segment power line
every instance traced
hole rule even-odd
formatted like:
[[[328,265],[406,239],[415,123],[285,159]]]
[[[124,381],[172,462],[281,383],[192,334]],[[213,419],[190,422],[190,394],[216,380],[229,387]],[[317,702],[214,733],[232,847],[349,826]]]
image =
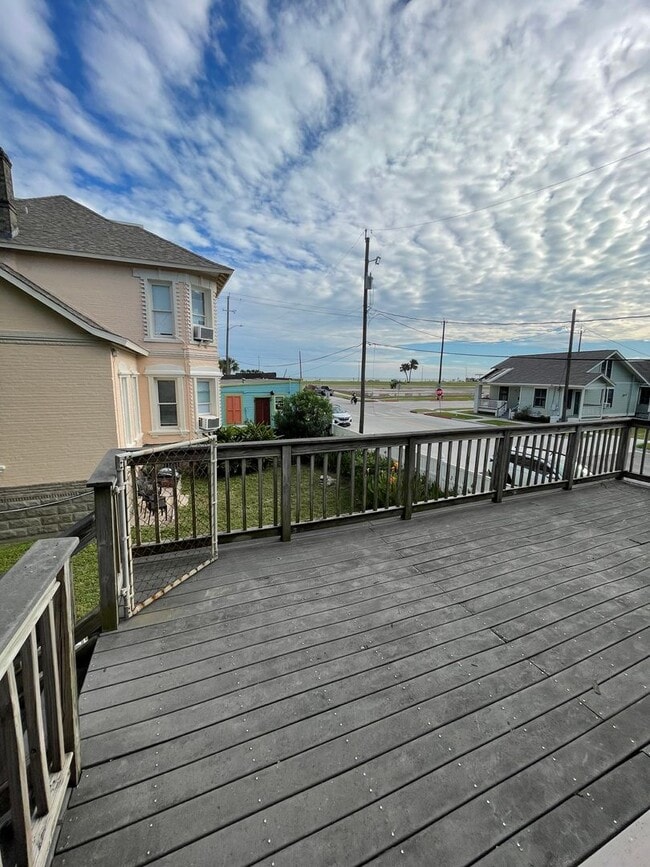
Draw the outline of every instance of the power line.
[[[533,325],[566,325],[570,319],[554,320],[548,320],[526,321],[521,320],[513,321],[491,321],[457,320],[445,318],[446,323],[455,325],[502,326]],[[597,318],[586,319],[582,318],[581,322],[585,323],[592,322],[601,322],[620,321],[640,319],[650,319],[650,314],[637,314],[617,317],[612,316]],[[374,308],[374,313],[386,316],[390,316],[413,321],[428,322],[442,325],[442,319],[431,319],[392,312],[390,313]]]
[[[608,162],[563,179],[508,198],[497,200],[489,204],[463,212],[418,223],[394,227],[384,227],[378,231],[395,231],[418,228],[429,225],[437,224],[468,216],[495,208],[563,185],[638,156],[650,150],[650,145],[614,160]]]

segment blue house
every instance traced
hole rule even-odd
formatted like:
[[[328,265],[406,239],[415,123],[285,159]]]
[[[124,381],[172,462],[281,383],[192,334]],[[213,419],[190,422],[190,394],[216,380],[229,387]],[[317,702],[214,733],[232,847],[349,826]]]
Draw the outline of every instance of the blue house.
[[[249,421],[271,425],[275,412],[285,398],[300,391],[300,380],[277,377],[275,373],[263,372],[249,374],[245,373],[224,375],[221,380],[221,418],[225,424],[242,424]]]

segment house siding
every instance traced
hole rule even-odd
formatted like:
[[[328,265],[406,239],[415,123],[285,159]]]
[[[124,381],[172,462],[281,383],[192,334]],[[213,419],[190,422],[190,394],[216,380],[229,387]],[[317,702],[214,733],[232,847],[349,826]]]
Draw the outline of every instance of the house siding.
[[[0,393],[2,397],[2,423],[0,427],[0,461],[6,468],[0,477],[0,484],[11,486],[73,481],[89,476],[105,452],[117,444],[117,432],[114,407],[110,349],[105,345],[16,345],[0,343]]]

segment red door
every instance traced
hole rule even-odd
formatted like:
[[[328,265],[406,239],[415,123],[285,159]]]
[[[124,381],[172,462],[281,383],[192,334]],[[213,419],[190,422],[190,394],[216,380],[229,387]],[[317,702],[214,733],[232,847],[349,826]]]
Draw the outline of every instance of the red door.
[[[270,398],[255,398],[255,422],[270,425],[271,421]]]
[[[226,414],[226,424],[242,424],[242,404],[241,395],[227,395],[225,400]]]

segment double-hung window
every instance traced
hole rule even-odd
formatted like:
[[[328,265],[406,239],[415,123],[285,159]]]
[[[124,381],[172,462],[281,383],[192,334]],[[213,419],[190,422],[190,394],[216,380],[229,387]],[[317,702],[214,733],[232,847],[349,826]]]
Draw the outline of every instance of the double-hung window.
[[[195,326],[211,326],[211,320],[209,308],[209,293],[201,289],[192,288],[191,294],[192,316],[192,324]]]
[[[603,405],[606,407],[611,408],[613,404],[614,398],[614,388],[608,388],[603,390]]]
[[[176,379],[156,379],[156,386],[157,403],[158,415],[158,420],[160,428],[171,427],[177,428],[179,425],[179,417]]]
[[[546,404],[547,392],[547,388],[536,388],[534,391],[533,407],[545,408]]]
[[[155,337],[175,337],[175,332],[174,310],[173,299],[173,290],[170,284],[152,282],[150,285],[150,297],[151,325],[150,336]]]
[[[196,399],[197,415],[215,415],[215,384],[213,379],[207,379],[201,378],[196,380]]]

